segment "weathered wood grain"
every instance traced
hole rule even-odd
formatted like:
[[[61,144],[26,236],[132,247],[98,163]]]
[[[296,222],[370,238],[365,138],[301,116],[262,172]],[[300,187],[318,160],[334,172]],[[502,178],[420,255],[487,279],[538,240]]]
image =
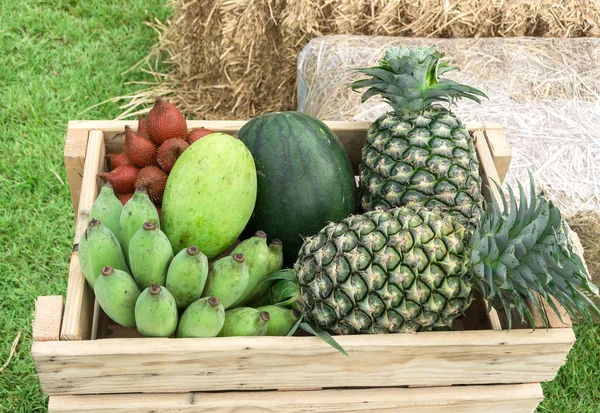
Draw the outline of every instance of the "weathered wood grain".
[[[543,397],[540,384],[522,384],[518,385],[507,385],[408,389],[400,388],[282,392],[193,393],[109,395],[67,396],[50,396],[49,413],[103,413],[117,411],[125,413],[171,413],[175,412],[198,413],[296,413],[301,412],[324,413],[504,413],[532,413]]]
[[[32,336],[34,341],[58,341],[60,337],[60,331],[64,304],[63,303],[63,296],[39,296],[35,301],[35,316],[32,329]]]
[[[336,336],[337,341],[350,353],[348,358],[315,337],[236,337],[196,339],[155,338],[33,343],[32,353],[43,390],[48,394],[64,394],[254,390],[309,387],[378,387],[415,385],[487,384],[551,381],[565,359],[575,339],[572,329],[540,329],[533,332],[525,330],[501,331],[463,331],[354,336]]]
[[[75,247],[71,257],[65,308],[60,340],[85,340],[90,339],[94,297],[93,293],[84,278],[79,262],[77,249]],[[89,223],[91,208],[99,190],[98,180],[96,176],[99,170],[104,163],[104,139],[103,132],[98,130],[91,130],[88,139],[81,191],[79,199],[74,244],[78,244],[79,240]]]

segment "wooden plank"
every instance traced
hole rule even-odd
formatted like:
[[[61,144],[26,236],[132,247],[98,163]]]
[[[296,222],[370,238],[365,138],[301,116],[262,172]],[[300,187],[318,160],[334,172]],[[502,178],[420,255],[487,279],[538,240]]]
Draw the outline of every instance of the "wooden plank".
[[[61,340],[86,340],[90,338],[93,307],[93,293],[84,278],[79,263],[77,248],[75,246],[71,258],[64,316],[61,333]],[[86,153],[86,159],[79,202],[78,213],[75,231],[74,242],[76,246],[80,238],[89,223],[89,217],[92,205],[97,196],[99,189],[98,181],[96,176],[101,166],[104,162],[104,139],[102,131],[92,130],[89,135]]]
[[[491,202],[491,197],[493,197],[501,203],[501,195],[494,182],[501,184],[501,180],[497,173],[493,159],[483,130],[476,130],[471,133],[475,141],[475,145],[480,164],[480,174],[482,178],[482,191],[488,202]],[[496,310],[493,307],[488,314],[489,321],[493,330],[502,330],[502,326],[500,319]]]
[[[59,295],[55,296],[39,296],[35,301],[35,316],[32,329],[32,336],[34,341],[58,341],[60,337],[60,332],[63,310],[63,297]]]
[[[104,338],[108,335],[108,330],[110,319],[102,309],[96,299],[94,299],[93,314],[92,320],[91,335],[91,340],[94,340]],[[136,331],[136,329],[132,329]]]
[[[69,129],[79,129],[90,130],[94,129],[101,130],[106,134],[123,132],[125,125],[130,125],[133,129],[137,128],[137,119],[135,120],[73,120],[69,122]],[[219,131],[228,131],[234,133],[242,127],[248,120],[187,120],[187,125],[189,129],[204,127],[208,129]],[[324,123],[334,130],[346,131],[367,130],[370,124],[369,122],[333,121],[325,121]],[[465,126],[468,130],[485,129],[502,129],[502,124],[493,122],[466,122]]]
[[[544,314],[545,314],[548,321],[548,326],[546,326],[544,320],[531,303],[528,305],[533,314],[534,322],[536,328],[572,328],[572,321],[568,313],[558,302],[555,298],[551,297],[551,299],[558,309],[561,317],[556,314],[552,308],[538,293],[534,293],[537,299],[542,302]]]
[[[108,323],[106,333],[103,337],[99,335],[99,338],[107,339],[126,338],[143,338],[142,334],[135,328],[129,328],[115,323],[108,319]]]
[[[69,122],[69,128],[65,140],[64,157],[64,161],[74,212],[74,217],[77,217],[80,192],[83,175],[84,164],[88,138],[88,134],[89,130],[83,129],[71,129],[71,125]]]
[[[501,180],[496,169],[489,147],[486,140],[484,130],[478,130],[472,132],[475,143],[476,149],[480,164],[480,174],[482,178],[482,183],[484,195],[490,203],[492,196],[501,203],[502,195],[497,189],[495,183],[501,185]]]
[[[503,129],[487,129],[485,133],[486,140],[490,150],[496,170],[500,179],[500,184],[503,183],[509,169],[512,157],[512,152],[505,135]]]
[[[265,390],[277,388],[320,387],[381,387],[413,385],[494,384],[550,381],[564,363],[576,337],[571,329],[536,330],[427,332],[412,334],[337,336],[337,340],[351,356],[345,356],[315,337],[226,337],[198,339],[155,338],[33,343],[32,353],[43,391],[52,395],[65,394],[212,391],[229,390]]]
[[[285,392],[188,393],[162,394],[89,395],[85,396],[50,396],[49,413],[101,413],[117,411],[128,413],[164,412],[209,413],[235,413],[239,412],[266,413],[295,413],[302,412],[325,413],[514,413],[532,413],[543,398],[542,390],[540,384],[520,384],[514,385],[479,386],[434,388],[416,388],[412,389],[398,388]]]
[[[345,147],[356,173],[361,160],[361,152],[366,138],[366,134],[370,124],[366,122],[326,121],[325,124],[329,126],[338,137]],[[75,130],[78,129],[86,130],[95,129],[99,129],[104,131],[106,139],[106,149],[107,153],[119,153],[123,151],[123,133],[125,125],[130,125],[133,129],[137,128],[137,120],[121,121],[116,120],[90,121],[83,120],[81,121],[71,121],[69,126]],[[218,132],[232,134],[236,134],[238,130],[248,121],[240,120],[218,121],[194,120],[190,120],[186,122],[190,129],[202,127]],[[502,128],[500,124],[485,122],[479,122],[475,123],[466,123],[467,130],[481,130],[484,128],[493,130]]]

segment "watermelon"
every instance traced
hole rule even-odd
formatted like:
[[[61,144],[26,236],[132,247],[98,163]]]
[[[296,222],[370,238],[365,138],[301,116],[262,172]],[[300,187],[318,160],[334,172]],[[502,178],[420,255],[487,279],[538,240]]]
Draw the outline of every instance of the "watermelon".
[[[279,238],[283,243],[284,267],[291,267],[296,260],[304,237],[314,235],[329,222],[338,222],[356,211],[356,186],[352,166],[343,145],[334,133],[320,120],[299,112],[281,112],[261,115],[246,123],[236,135],[248,148],[254,157],[257,173],[257,198],[253,213],[243,233],[248,237],[260,230],[265,231],[270,239]]]

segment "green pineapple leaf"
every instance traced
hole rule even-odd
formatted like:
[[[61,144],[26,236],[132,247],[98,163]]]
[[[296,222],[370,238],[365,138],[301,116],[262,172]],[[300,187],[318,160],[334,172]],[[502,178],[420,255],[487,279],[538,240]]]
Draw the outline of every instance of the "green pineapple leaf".
[[[598,296],[598,288],[592,284],[590,275],[570,238],[570,230],[557,207],[542,194],[536,194],[534,178],[530,173],[530,200],[526,197],[524,188],[518,183],[519,198],[518,203],[514,191],[508,186],[508,201],[502,196],[502,209],[496,199],[492,199],[492,209],[484,214],[477,230],[471,239],[473,267],[475,286],[484,296],[490,305],[506,311],[509,327],[511,328],[513,311],[521,322],[528,321],[534,329],[533,312],[538,313],[547,327],[548,319],[542,300],[562,319],[557,305],[553,302],[552,297],[572,315],[579,314],[591,322],[593,313],[600,315],[600,310],[584,292]],[[499,193],[503,194],[502,188],[495,183]]]
[[[456,99],[467,98],[481,104],[481,98],[488,98],[483,92],[473,87],[459,83],[449,79],[441,78],[445,74],[458,68],[440,60],[444,55],[436,50],[436,45],[427,47],[407,48],[403,46],[387,50],[384,58],[380,60],[378,66],[354,69],[358,72],[369,77],[355,81],[349,86],[355,91],[366,87],[370,88],[362,96],[361,101],[363,102],[376,95],[380,95],[396,111],[422,111],[439,102],[453,104]]]
[[[304,322],[299,325],[302,330],[319,338],[342,353],[348,357],[350,357],[343,347],[337,343],[333,337],[328,333],[324,331],[312,326]]]

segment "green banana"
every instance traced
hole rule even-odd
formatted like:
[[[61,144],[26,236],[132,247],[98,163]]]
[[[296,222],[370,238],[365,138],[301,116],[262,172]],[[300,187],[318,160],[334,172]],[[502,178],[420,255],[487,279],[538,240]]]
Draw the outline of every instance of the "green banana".
[[[152,222],[150,221],[144,223],[142,228],[132,237],[129,246],[129,257],[132,274],[139,287],[144,289],[154,284],[165,286],[166,282],[166,278],[169,265],[173,258],[173,251],[170,243],[166,235]]]
[[[268,275],[269,263],[269,249],[267,245],[267,235],[262,231],[257,231],[254,236],[241,242],[238,246],[236,246],[230,255],[240,253],[244,255],[246,264],[248,266],[249,274],[248,284],[241,295],[234,304],[234,306],[243,306],[248,296],[257,285],[260,280]]]
[[[153,337],[170,337],[175,332],[178,322],[178,314],[175,299],[166,288],[153,284],[142,292],[139,296],[135,304],[135,320],[138,331],[144,336]]]
[[[204,292],[204,296],[214,296],[219,299],[225,309],[229,308],[241,295],[247,285],[249,277],[248,267],[245,263],[245,258],[243,254],[239,253],[230,256],[226,256],[214,262],[209,270],[208,277]]]
[[[189,337],[216,337],[221,330],[223,326],[225,318],[225,311],[222,305],[216,297],[206,297],[195,301],[187,308],[181,317],[176,333],[176,337],[184,338]]]
[[[119,221],[120,234],[122,243],[122,247],[126,258],[129,263],[129,244],[133,236],[138,230],[142,228],[143,224],[148,221],[152,222],[160,229],[159,217],[157,209],[148,196],[146,189],[143,187],[137,188],[133,196],[125,205],[122,210]]]
[[[128,267],[119,242],[113,233],[97,219],[92,219],[87,228],[81,237],[78,246],[78,255],[79,261],[83,274],[89,285],[93,288],[96,280],[105,266],[110,266],[117,269],[128,272],[130,271]]]
[[[111,230],[121,244],[120,227],[119,221],[123,206],[115,194],[112,186],[113,185],[107,182],[103,186],[91,209],[90,218],[100,220],[107,228]]]
[[[283,248],[282,241],[276,238],[271,241],[271,242],[268,246],[269,250],[268,269],[266,274],[272,274],[278,271],[282,268],[283,262]]]
[[[270,317],[268,312],[261,312],[253,308],[247,307],[242,307],[235,309],[226,311],[224,324],[218,336],[220,337],[241,336],[263,336],[266,334]]]
[[[193,302],[202,297],[209,271],[207,257],[195,246],[191,246],[180,251],[172,260],[168,268],[166,279],[166,287],[172,294],[177,304],[177,308],[181,309],[185,309]]]
[[[278,239],[273,239],[271,243],[268,246],[269,252],[267,270],[265,274],[243,301],[238,304],[241,306],[249,306],[256,307],[255,303],[258,303],[263,297],[267,296],[267,292],[273,283],[272,281],[268,282],[261,282],[262,279],[280,270],[283,264],[283,251],[282,242]]]
[[[105,266],[102,270],[101,275],[96,281],[94,287],[94,292],[99,305],[110,318],[117,323],[126,327],[136,328],[135,313],[135,308],[136,302],[140,294],[140,290],[131,276],[127,273],[109,266]]]
[[[299,311],[273,305],[266,306],[255,308],[259,311],[264,311],[269,313],[270,319],[268,323],[266,335],[269,336],[286,336],[294,326],[300,318],[301,314]]]

